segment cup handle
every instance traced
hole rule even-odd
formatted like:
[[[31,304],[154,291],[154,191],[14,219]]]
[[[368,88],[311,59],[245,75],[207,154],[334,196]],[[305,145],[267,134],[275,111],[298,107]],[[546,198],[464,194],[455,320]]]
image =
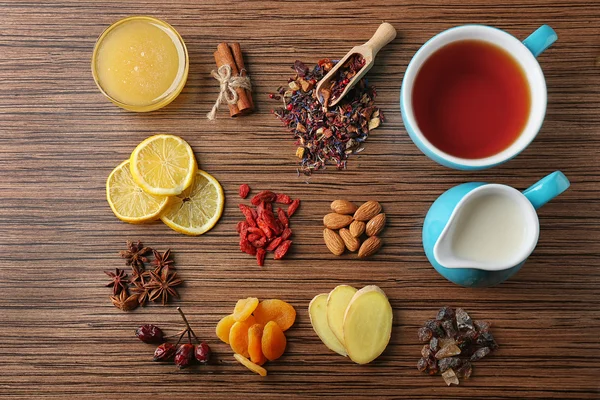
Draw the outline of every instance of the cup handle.
[[[537,57],[555,42],[558,38],[556,32],[549,26],[544,24],[527,37],[522,43],[530,50],[534,57]]]
[[[560,171],[555,171],[545,177],[524,191],[522,192],[537,210],[555,197],[564,192],[570,185],[568,178]]]

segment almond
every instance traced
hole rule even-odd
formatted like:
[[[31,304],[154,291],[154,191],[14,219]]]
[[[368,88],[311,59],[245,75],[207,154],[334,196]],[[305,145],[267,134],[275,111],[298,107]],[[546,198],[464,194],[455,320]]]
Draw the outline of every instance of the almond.
[[[374,201],[368,201],[360,206],[354,215],[354,219],[360,221],[368,221],[374,217],[381,212],[382,208],[378,202]]]
[[[358,250],[360,246],[360,240],[352,235],[350,232],[347,228],[343,228],[339,230],[339,234],[343,241],[346,247],[349,251],[354,252]]]
[[[349,228],[350,232],[353,236],[357,238],[359,237],[365,232],[366,226],[365,222],[361,221],[356,221],[356,220],[351,223]]]
[[[379,235],[385,226],[386,220],[386,216],[384,213],[380,213],[371,219],[366,225],[366,234],[369,236],[374,236]]]
[[[342,255],[345,249],[345,245],[344,242],[338,233],[328,228],[324,228],[323,235],[325,243],[330,252],[337,256]]]
[[[353,218],[349,215],[344,215],[336,213],[328,213],[323,219],[324,226],[330,229],[336,230],[348,226],[352,222]]]
[[[344,214],[351,215],[355,213],[358,208],[357,206],[350,202],[345,200],[336,200],[331,203],[331,210],[339,214]]]
[[[363,242],[359,249],[358,256],[362,258],[368,257],[376,253],[381,247],[382,243],[378,236],[371,236]]]

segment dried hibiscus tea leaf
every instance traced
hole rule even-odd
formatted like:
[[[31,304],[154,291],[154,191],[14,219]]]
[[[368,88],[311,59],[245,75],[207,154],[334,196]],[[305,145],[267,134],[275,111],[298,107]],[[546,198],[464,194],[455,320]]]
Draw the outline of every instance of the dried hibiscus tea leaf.
[[[451,307],[445,306],[439,311],[436,317],[436,320],[440,321],[449,320],[453,320],[455,316],[455,312],[454,311]]]
[[[432,337],[429,343],[430,348],[433,352],[437,352],[439,349],[439,339],[435,337]]]
[[[458,357],[448,357],[442,359],[438,361],[440,372],[444,372],[450,368],[455,369],[459,367],[462,363],[462,360]]]
[[[246,199],[249,194],[250,190],[250,189],[249,185],[245,184],[241,184],[239,188],[239,195],[242,199]]]
[[[446,384],[449,386],[452,384],[457,385],[459,385],[459,381],[457,376],[453,369],[449,369],[445,372],[441,374]]]
[[[488,347],[492,350],[498,349],[498,345],[494,338],[492,334],[488,332],[485,333],[482,333],[477,339],[477,345],[484,347]]]
[[[472,373],[472,364],[468,361],[464,361],[460,368],[456,371],[458,376],[463,379],[469,379]]]
[[[476,329],[478,331],[484,333],[488,332],[491,326],[491,323],[486,321],[476,320],[473,322]]]
[[[418,331],[418,338],[421,342],[425,342],[429,341],[433,337],[433,333],[429,328],[425,327],[421,327]]]
[[[491,352],[491,349],[487,347],[484,347],[479,349],[471,356],[470,361],[477,361],[483,358]]]
[[[427,359],[434,355],[430,348],[429,344],[425,344],[422,348],[421,353],[422,357]]]
[[[456,319],[457,325],[459,330],[467,329],[471,329],[471,330],[475,329],[475,328],[471,319],[467,312],[461,308],[457,308],[456,311]]]
[[[442,322],[442,327],[445,333],[446,337],[451,338],[455,337],[457,333],[458,333],[454,324],[453,320],[445,320],[443,321]]]
[[[444,332],[441,326],[441,321],[433,320],[429,320],[425,323],[425,327],[426,327],[432,331],[434,336],[438,337],[442,337],[444,336]]]
[[[427,360],[424,358],[420,358],[417,363],[417,367],[418,371],[423,372],[425,372],[426,371],[428,367]]]

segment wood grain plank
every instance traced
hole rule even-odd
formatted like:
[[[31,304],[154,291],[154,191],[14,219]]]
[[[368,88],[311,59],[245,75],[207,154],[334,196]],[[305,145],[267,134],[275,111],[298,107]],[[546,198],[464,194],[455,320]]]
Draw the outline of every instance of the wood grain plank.
[[[599,398],[600,264],[600,69],[595,62],[600,53],[600,2],[555,0],[451,1],[251,1],[65,1],[0,1],[0,250],[0,327],[0,399],[190,398],[351,398],[556,399]],[[430,37],[447,28],[468,22],[495,25],[522,39],[543,22],[556,29],[560,40],[539,58],[549,86],[546,122],[536,140],[518,158],[492,170],[473,172],[451,171],[430,161],[410,142],[401,120],[398,99],[403,74],[414,52]],[[538,248],[515,278],[493,289],[463,289],[443,280],[428,264],[420,243],[422,220],[431,202],[451,185],[474,180],[504,183],[523,189],[558,168],[572,180],[572,188],[540,210],[541,235]],[[382,19],[395,25],[399,37],[381,52],[368,78],[378,89],[378,102],[388,121],[370,137],[364,152],[350,159],[347,171],[328,170],[308,178],[296,175],[293,140],[269,111],[278,105],[266,96],[287,81],[295,58],[314,63],[321,57],[341,57],[352,44],[367,40]],[[105,177],[144,138],[159,131],[181,135],[192,144],[202,167],[220,180],[228,197],[223,219],[207,236],[187,238],[160,224],[138,226],[123,224],[114,218],[104,198]],[[169,107],[147,114],[126,113],[105,100],[92,82],[89,63],[94,42],[105,27],[119,18],[137,14],[155,15],[174,25],[185,39],[190,55],[190,76],[183,92]],[[372,365],[358,366],[329,352],[312,332],[306,311],[310,298],[341,283],[355,285],[378,284],[388,293],[394,309],[393,337],[387,351]],[[420,348],[415,336],[416,328],[444,304],[466,307],[475,317],[492,320],[501,350],[476,365],[473,378],[458,388],[445,388],[441,379],[424,376],[415,370]],[[282,359],[270,365],[266,380],[250,374],[234,361],[229,348],[214,338],[214,324],[231,310],[237,298],[248,295],[289,300],[298,310],[298,322],[288,333],[289,348]],[[184,284],[179,302],[122,313],[110,305],[103,271],[122,265],[116,253],[129,238],[162,248],[173,247]],[[270,188],[300,197],[304,203],[293,220],[294,246],[286,262],[267,261],[265,268],[256,268],[252,259],[238,252],[234,229],[239,217],[237,186],[248,182],[256,190]],[[330,255],[321,241],[321,218],[334,198],[365,201],[365,194],[382,202],[388,217],[384,249],[370,261]],[[204,118],[218,92],[211,75],[214,47],[223,40],[240,40],[253,81],[257,113],[234,120],[222,113],[214,124]],[[171,333],[181,328],[174,306],[182,306],[201,337],[206,338],[218,355],[219,364],[182,371],[150,362],[153,348],[134,339],[133,329],[143,323],[157,323]]]

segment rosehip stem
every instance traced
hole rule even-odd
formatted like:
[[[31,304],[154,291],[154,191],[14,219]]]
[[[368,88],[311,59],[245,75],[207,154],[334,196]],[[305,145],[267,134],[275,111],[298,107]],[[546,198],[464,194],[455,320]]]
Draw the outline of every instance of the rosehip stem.
[[[187,319],[180,307],[177,307],[177,310],[181,316],[185,323],[187,327],[186,332],[187,330],[188,334],[189,340],[191,344],[191,337],[189,337],[190,333],[195,339],[199,344],[200,342],[200,341],[197,336],[196,336]],[[185,335],[185,330],[184,333]]]
[[[187,332],[189,331],[187,329],[185,330],[181,333],[177,342],[175,346],[177,346],[181,341],[183,337],[186,333]]]

